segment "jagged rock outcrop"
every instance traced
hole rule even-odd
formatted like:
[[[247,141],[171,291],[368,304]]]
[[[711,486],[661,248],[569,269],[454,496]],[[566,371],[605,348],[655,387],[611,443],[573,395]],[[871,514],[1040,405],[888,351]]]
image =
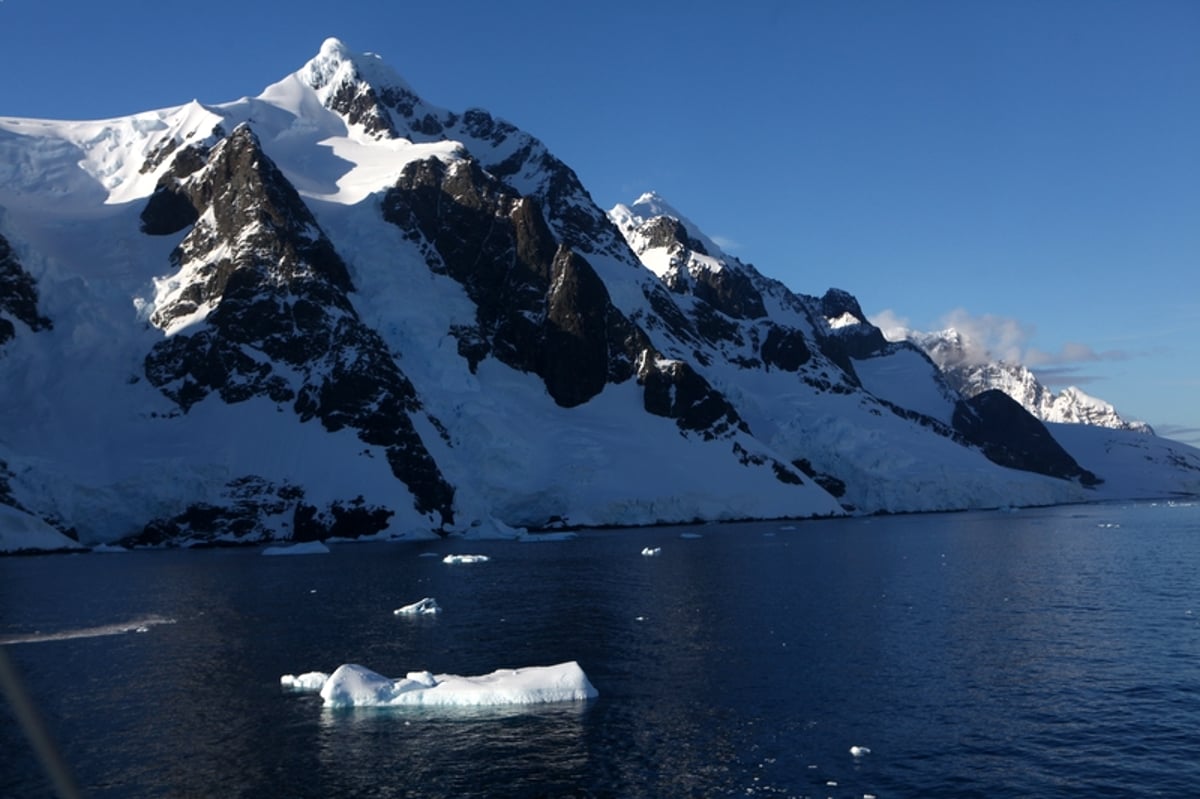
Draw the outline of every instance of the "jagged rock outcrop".
[[[474,327],[456,330],[459,352],[474,367],[489,354],[519,370],[539,374],[556,403],[569,408],[591,399],[609,382],[621,382],[633,376],[635,359],[649,344],[644,334],[614,307],[604,285],[585,258],[556,240],[535,202],[503,185],[471,159],[447,165],[436,158],[410,163],[382,203],[384,217],[423,244],[432,269],[446,273],[462,284],[478,309]]]
[[[882,352],[889,346],[881,330],[868,321],[856,298],[844,290],[831,288],[820,298],[821,314],[827,321],[831,334],[822,340],[822,350],[835,362],[852,374],[854,370],[849,359],[866,359]]]
[[[198,222],[172,256],[178,285],[152,313],[149,319],[172,335],[155,346],[145,360],[145,376],[184,411],[214,392],[231,404],[262,395],[281,405],[289,404],[303,421],[316,417],[331,432],[350,426],[365,443],[384,448],[394,474],[411,489],[419,511],[450,522],[453,494],[408,418],[422,407],[414,390],[378,334],[362,323],[346,295],[352,288],[346,267],[295,190],[265,154],[249,126],[240,126],[209,153],[203,168],[195,169],[190,155],[181,170],[171,169],[151,198],[143,217],[159,218],[158,209],[188,201]]]
[[[38,310],[38,295],[35,282],[18,260],[7,239],[0,235],[0,347],[17,334],[13,321],[20,322],[32,331],[38,331],[52,328],[52,322]]]
[[[120,543],[127,547],[160,546],[185,541],[191,546],[227,546],[251,544],[283,539],[299,542],[321,540],[331,537],[351,539],[371,536],[385,529],[394,512],[387,508],[366,503],[361,496],[346,502],[336,501],[320,508],[307,502],[304,487],[286,483],[279,485],[253,475],[228,482],[219,503],[194,503],[173,517],[152,519],[140,533],[122,539]]]

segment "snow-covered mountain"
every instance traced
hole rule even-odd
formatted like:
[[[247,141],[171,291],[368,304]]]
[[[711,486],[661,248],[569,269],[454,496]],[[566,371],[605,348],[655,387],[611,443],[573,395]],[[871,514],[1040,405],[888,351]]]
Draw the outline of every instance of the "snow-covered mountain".
[[[453,113],[426,103],[382,61],[329,39],[310,62],[256,96],[218,105],[187,104],[111,120],[76,122],[0,118],[0,485],[0,549],[55,548],[79,544],[189,545],[344,537],[513,534],[513,529],[951,509],[1065,502],[1145,494],[1147,472],[1158,495],[1200,490],[1200,451],[1126,430],[1128,448],[1079,441],[1070,446],[1000,391],[964,398],[916,345],[887,343],[846,291],[801,296],[730,256],[654,194],[605,214],[570,169],[533,137],[479,109]]]
[[[980,360],[969,357],[974,348],[968,347],[959,331],[952,328],[931,333],[908,332],[908,339],[922,348],[943,371],[949,384],[964,396],[970,397],[992,389],[998,389],[1014,399],[1043,422],[1090,425],[1153,434],[1153,430],[1144,422],[1124,420],[1111,404],[1087,394],[1075,386],[1069,386],[1056,393],[1041,383],[1033,372],[1024,365],[992,360]]]

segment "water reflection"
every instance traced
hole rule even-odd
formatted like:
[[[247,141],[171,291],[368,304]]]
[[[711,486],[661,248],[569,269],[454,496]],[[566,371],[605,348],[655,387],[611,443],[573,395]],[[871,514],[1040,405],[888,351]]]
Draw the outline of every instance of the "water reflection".
[[[455,709],[451,712],[387,708],[318,709],[317,757],[320,767],[311,776],[315,795],[436,796],[522,796],[563,794],[580,784],[588,758],[585,731],[589,703],[572,703],[520,709]]]

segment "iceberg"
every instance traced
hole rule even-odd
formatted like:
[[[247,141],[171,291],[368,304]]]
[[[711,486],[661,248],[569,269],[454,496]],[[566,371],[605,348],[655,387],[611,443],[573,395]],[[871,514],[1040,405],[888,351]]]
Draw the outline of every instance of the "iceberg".
[[[490,560],[490,557],[486,555],[472,554],[454,555],[446,555],[443,559],[443,563],[448,564],[466,564],[486,562]]]
[[[280,678],[281,688],[302,693],[319,693],[326,707],[489,707],[584,701],[596,698],[598,693],[576,661],[553,665],[498,670],[482,676],[434,675],[427,671],[411,672],[401,679],[391,679],[358,664],[342,664],[331,674],[311,672],[300,675],[284,675]]]
[[[416,602],[393,610],[394,615],[427,615],[438,614],[442,610],[434,598],[430,597],[426,597]]]
[[[300,693],[318,693],[330,675],[323,672],[308,672],[300,675],[285,674],[280,677],[281,688]]]

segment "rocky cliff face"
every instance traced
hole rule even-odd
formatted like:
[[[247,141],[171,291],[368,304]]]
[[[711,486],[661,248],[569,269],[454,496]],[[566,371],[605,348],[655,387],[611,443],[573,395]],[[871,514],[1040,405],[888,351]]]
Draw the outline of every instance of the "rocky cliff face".
[[[991,394],[965,398],[916,346],[886,342],[848,291],[801,295],[735,259],[654,194],[607,214],[597,207],[574,173],[533,137],[479,109],[455,114],[429,105],[383,63],[331,41],[303,68],[255,97],[215,107],[191,103],[97,137],[94,123],[53,123],[45,130],[68,144],[39,147],[36,157],[72,159],[46,172],[66,176],[80,159],[104,162],[61,192],[73,205],[25,213],[34,185],[0,189],[6,237],[0,247],[0,379],[47,405],[35,414],[16,395],[0,401],[0,505],[89,542],[120,540],[137,545],[214,545],[282,539],[446,534],[524,526],[599,525],[927,510],[1070,501],[1112,484],[1101,465],[1078,462],[1022,407]],[[73,223],[86,227],[89,246],[38,253],[38,245]],[[39,290],[56,299],[54,328],[39,308]],[[37,254],[33,271],[16,261],[15,250]],[[0,157],[23,143],[0,137]]]
[[[0,347],[16,335],[17,329],[14,322],[20,323],[33,332],[53,327],[51,320],[42,315],[38,307],[38,296],[34,280],[20,263],[7,240],[0,235]]]
[[[170,258],[177,270],[149,319],[170,335],[153,346],[145,361],[145,376],[185,412],[213,392],[228,404],[262,396],[296,413],[302,422],[315,418],[330,432],[351,427],[364,443],[383,448],[393,472],[413,493],[419,511],[430,515],[434,524],[451,521],[453,494],[412,425],[410,416],[422,408],[413,388],[378,335],[361,322],[346,294],[353,289],[347,268],[293,187],[269,159],[249,126],[241,125],[206,154],[182,150],[149,199],[141,217],[147,233],[169,234],[191,223],[191,230]],[[358,535],[370,534],[386,527],[387,515],[372,507],[363,516]],[[246,508],[247,486],[261,486],[261,480],[242,480],[236,497]],[[286,504],[288,496],[272,486],[268,492]],[[330,534],[343,511],[331,510]],[[306,509],[308,529],[312,529],[316,511]]]

